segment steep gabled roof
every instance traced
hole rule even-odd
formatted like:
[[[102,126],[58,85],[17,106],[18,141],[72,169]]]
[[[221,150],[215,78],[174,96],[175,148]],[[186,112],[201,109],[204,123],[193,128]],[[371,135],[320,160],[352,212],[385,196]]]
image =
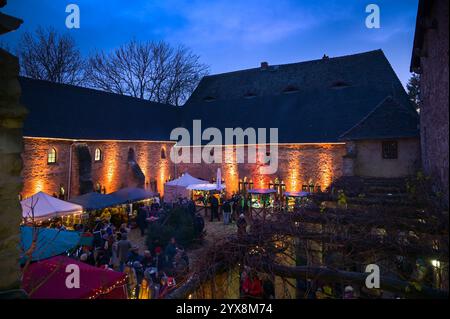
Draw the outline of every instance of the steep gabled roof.
[[[169,140],[172,129],[182,126],[192,131],[193,120],[202,119],[202,128],[215,127],[224,133],[226,128],[279,128],[278,142],[283,143],[299,143],[338,142],[341,135],[353,127],[369,114],[386,96],[393,96],[397,103],[392,106],[415,112],[401,83],[381,50],[347,56],[245,70],[204,77],[186,104],[182,107],[161,104],[96,90],[26,78],[20,78],[22,89],[21,102],[30,110],[24,128],[24,136],[81,139],[151,140]],[[407,112],[398,112],[392,131],[399,136],[409,136],[412,122],[418,121]],[[411,124],[403,126],[405,121]]]
[[[81,139],[153,140],[157,141],[169,140],[171,129],[180,125],[180,108],[175,106],[156,103],[127,96],[110,93],[102,91],[46,81],[20,77],[19,80],[22,88],[21,103],[28,108],[29,112],[24,125],[23,136]]]
[[[291,64],[259,68],[208,76],[203,79],[183,109],[183,126],[190,128],[194,119],[202,119],[202,127],[217,127],[223,131],[228,127],[279,128],[279,143],[337,142],[340,136],[356,124],[389,95],[394,96],[400,105],[413,109],[403,87],[382,51],[378,50],[358,54]]]
[[[418,120],[418,114],[407,107],[400,104],[391,97],[387,97],[359,122],[349,130],[344,133],[340,136],[341,140],[381,139],[419,137]]]

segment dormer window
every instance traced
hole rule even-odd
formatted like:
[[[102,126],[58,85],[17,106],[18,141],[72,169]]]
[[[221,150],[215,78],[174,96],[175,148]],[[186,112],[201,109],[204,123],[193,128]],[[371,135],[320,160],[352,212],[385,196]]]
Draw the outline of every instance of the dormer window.
[[[244,98],[248,99],[255,98],[257,96],[256,93],[252,92],[246,92],[248,93],[244,94]]]
[[[215,100],[216,100],[216,98],[212,96],[206,96],[203,100],[206,102],[211,102]]]
[[[286,94],[295,93],[299,91],[298,87],[297,87],[293,85],[290,85],[286,87],[282,92],[284,94]]]
[[[342,80],[336,80],[338,81],[334,81],[331,86],[333,88],[345,88],[350,86],[349,83],[346,82]]]

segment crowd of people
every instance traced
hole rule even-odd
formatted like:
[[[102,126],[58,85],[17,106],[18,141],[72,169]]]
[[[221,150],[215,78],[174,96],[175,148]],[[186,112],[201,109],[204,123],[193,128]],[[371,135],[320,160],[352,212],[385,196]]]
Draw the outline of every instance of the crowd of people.
[[[128,275],[128,291],[131,297],[146,299],[151,298],[162,298],[175,286],[177,278],[186,274],[189,269],[189,260],[185,250],[179,245],[174,237],[165,245],[156,241],[141,253],[141,248],[130,240],[131,225],[125,223],[117,227],[108,220],[96,218],[93,227],[77,225],[75,229],[81,233],[80,247],[72,253],[72,257],[93,266],[123,272]],[[148,223],[163,218],[165,213],[158,203],[154,202],[151,206],[137,205],[136,224],[140,231],[143,236]]]

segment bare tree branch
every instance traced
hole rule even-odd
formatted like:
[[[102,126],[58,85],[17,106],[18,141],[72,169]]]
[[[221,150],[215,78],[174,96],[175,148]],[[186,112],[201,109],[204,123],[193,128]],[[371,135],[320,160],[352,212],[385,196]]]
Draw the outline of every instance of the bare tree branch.
[[[46,80],[58,83],[64,83],[76,85],[82,85],[84,78],[84,61],[77,47],[73,38],[67,34],[62,35],[58,35],[54,29],[50,28],[46,29],[38,28],[34,33],[26,32],[23,36],[18,47],[17,53],[20,61],[21,69],[21,75],[37,79]]]

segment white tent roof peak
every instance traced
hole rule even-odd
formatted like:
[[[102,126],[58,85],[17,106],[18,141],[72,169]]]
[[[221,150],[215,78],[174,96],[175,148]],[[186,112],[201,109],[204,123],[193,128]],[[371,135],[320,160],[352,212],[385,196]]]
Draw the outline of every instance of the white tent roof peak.
[[[69,213],[81,212],[83,210],[82,206],[64,201],[56,198],[43,192],[39,192],[21,201],[22,211],[22,216],[25,218],[32,218],[32,208],[34,211],[34,217],[37,219],[44,218],[48,218],[55,217]]]
[[[212,184],[213,183],[204,183],[200,184],[193,184],[188,186],[187,189],[191,190],[206,191],[214,191],[212,190],[220,191],[224,189],[225,189],[225,185],[221,184],[222,185],[217,185],[216,183]]]
[[[171,186],[179,186],[186,187],[193,184],[201,184],[208,183],[208,182],[204,180],[198,179],[192,176],[188,173],[184,173],[182,176],[174,180],[167,182],[166,185]]]

